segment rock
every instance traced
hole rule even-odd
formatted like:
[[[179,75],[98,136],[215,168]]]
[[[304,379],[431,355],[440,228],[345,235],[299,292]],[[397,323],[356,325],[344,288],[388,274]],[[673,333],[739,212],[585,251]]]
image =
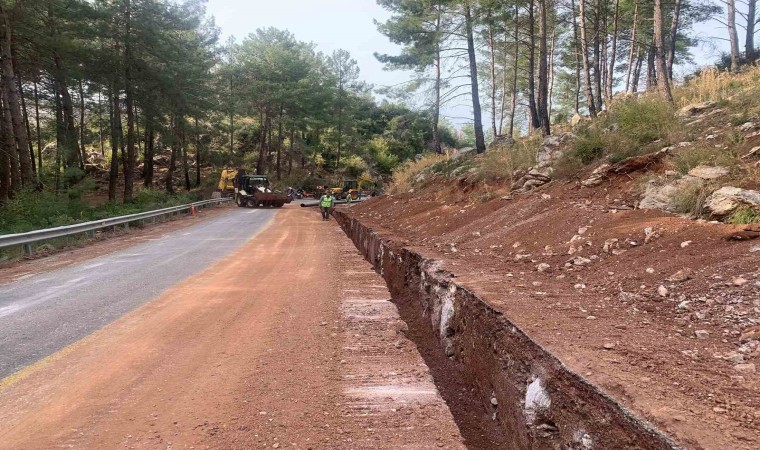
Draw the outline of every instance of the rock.
[[[747,122],[739,126],[739,130],[743,132],[748,132],[753,130],[757,127],[755,123],[751,122]]]
[[[589,259],[581,256],[577,256],[568,261],[572,264],[576,266],[584,266],[589,264],[593,261]]]
[[[694,242],[689,240],[687,241],[683,241],[680,245],[681,248],[685,248],[692,244]]]
[[[610,239],[608,239],[604,242],[603,247],[603,251],[606,253],[612,253],[614,249],[618,249],[619,247],[619,243],[618,239],[614,238]]]
[[[561,157],[565,150],[569,148],[571,144],[575,141],[576,137],[573,133],[564,132],[545,137],[537,154],[537,167],[546,167],[556,160]]]
[[[760,245],[754,245],[756,246],[752,246],[749,250],[750,253],[753,253],[760,252]]]
[[[537,271],[542,272],[547,272],[551,267],[549,264],[545,263],[541,263],[536,266]]]
[[[650,274],[654,274],[655,272],[654,268],[650,268],[652,267],[646,269],[646,273]]]
[[[587,316],[586,319],[587,320],[596,320],[596,316],[590,315],[591,316]]]
[[[690,117],[703,112],[716,106],[716,102],[710,101],[704,101],[706,102],[697,103],[688,105],[682,108],[677,112],[677,116],[684,118],[686,117]]]
[[[728,411],[724,408],[720,407],[714,407],[712,408],[713,412],[723,414],[721,413],[725,413]]]
[[[588,231],[588,227],[579,227],[578,230],[578,235],[583,235]]]
[[[714,216],[721,217],[729,215],[742,206],[748,206],[760,212],[760,192],[753,190],[743,189],[730,186],[724,186],[711,194],[705,201],[705,207],[708,212]]]
[[[755,146],[746,154],[741,157],[743,159],[749,158],[757,154],[760,154],[760,146]]]
[[[760,341],[760,325],[748,328],[743,331],[740,337],[740,342],[745,343],[751,341],[756,340]]]
[[[703,185],[705,181],[697,177],[687,175],[674,182],[662,185],[652,181],[647,185],[644,196],[639,204],[639,209],[655,209],[670,212],[676,212],[676,208],[673,199],[678,192],[683,188],[692,184],[699,185]]]
[[[611,350],[615,348],[617,346],[613,343],[605,343],[603,346],[603,348],[607,350]]]
[[[595,169],[587,179],[581,182],[581,185],[585,187],[592,187],[600,185],[606,177],[612,165],[605,163]]]
[[[498,401],[496,397],[495,396],[490,399],[490,403],[494,406],[498,406]]]
[[[688,301],[682,301],[677,305],[677,309],[682,310],[687,310],[689,306],[690,302]]]
[[[709,336],[709,332],[705,330],[696,330],[694,333],[695,337],[698,339],[707,339]]]
[[[570,120],[571,127],[575,127],[579,125],[584,119],[580,114],[576,113],[575,113]]]
[[[748,283],[748,280],[742,277],[736,277],[732,279],[732,284],[736,286],[742,286]]]
[[[741,373],[754,373],[756,372],[756,368],[754,363],[745,363],[743,364],[738,364],[734,366],[734,370]]]
[[[515,141],[511,136],[507,135],[502,135],[495,137],[493,141],[489,144],[488,149],[489,150],[497,149],[502,148],[506,148],[510,147],[514,145]]]
[[[644,230],[645,238],[643,242],[648,243],[660,237],[661,237],[661,230],[655,230],[651,227],[646,227]]]
[[[627,303],[628,302],[632,302],[637,301],[643,299],[640,295],[633,293],[622,291],[618,294],[618,299],[623,302]]]
[[[724,360],[731,362],[735,364],[740,364],[744,363],[744,357],[745,356],[740,353],[736,352],[732,352],[723,357]]]
[[[664,286],[662,285],[660,285],[657,290],[658,295],[661,297],[667,297],[669,293],[668,289]]]
[[[706,180],[711,180],[719,178],[729,174],[729,169],[724,167],[716,166],[712,166],[700,165],[693,168],[688,172],[689,175]]]
[[[675,282],[683,282],[691,279],[693,272],[691,269],[687,268],[686,269],[682,269],[678,271],[669,277],[666,281]]]
[[[586,285],[582,283],[579,283],[574,285],[574,288],[579,290],[581,289],[585,289],[586,287]]]

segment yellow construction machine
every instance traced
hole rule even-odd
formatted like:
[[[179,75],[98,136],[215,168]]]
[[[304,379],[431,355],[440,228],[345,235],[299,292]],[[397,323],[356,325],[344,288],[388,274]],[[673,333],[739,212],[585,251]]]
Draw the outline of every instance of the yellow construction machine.
[[[362,176],[357,179],[349,179],[343,180],[343,183],[342,187],[338,187],[330,188],[330,190],[337,199],[341,200],[346,199],[349,195],[354,200],[360,199],[362,196],[369,195],[373,196],[376,195],[376,182],[372,179],[366,176]]]

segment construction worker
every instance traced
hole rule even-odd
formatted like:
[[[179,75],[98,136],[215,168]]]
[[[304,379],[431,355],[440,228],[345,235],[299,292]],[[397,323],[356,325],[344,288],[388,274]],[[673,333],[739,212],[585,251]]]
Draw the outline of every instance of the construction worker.
[[[353,203],[353,198],[351,193],[349,192],[346,196],[346,201],[347,205],[351,205],[352,201]]]
[[[325,191],[324,195],[320,199],[319,205],[321,210],[323,220],[329,220],[330,212],[334,205],[335,199],[330,191]]]

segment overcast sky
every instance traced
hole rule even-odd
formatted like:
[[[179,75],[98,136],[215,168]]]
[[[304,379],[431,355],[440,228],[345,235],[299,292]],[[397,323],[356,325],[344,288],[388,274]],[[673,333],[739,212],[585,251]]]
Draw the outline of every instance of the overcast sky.
[[[208,12],[215,17],[217,25],[222,29],[224,39],[232,35],[239,41],[256,29],[269,26],[291,31],[298,40],[316,43],[320,52],[329,53],[338,48],[348,50],[357,61],[361,70],[361,79],[379,87],[402,83],[409,78],[409,73],[384,71],[383,66],[373,56],[374,52],[396,54],[400,49],[377,31],[374,20],[382,22],[389,18],[389,13],[376,4],[376,0],[208,0]],[[697,60],[701,66],[715,61],[720,53],[728,48],[726,40],[714,40],[695,50]],[[725,27],[715,22],[699,25],[694,32],[695,36],[706,40],[716,36],[727,37]],[[457,105],[450,105],[445,112],[454,117],[467,116],[466,105],[469,98],[461,97]],[[692,72],[696,67],[682,67],[677,71],[681,75]],[[742,51],[744,38],[740,28],[740,39]],[[462,119],[453,119],[454,123],[461,123]],[[737,20],[744,20],[737,15]]]

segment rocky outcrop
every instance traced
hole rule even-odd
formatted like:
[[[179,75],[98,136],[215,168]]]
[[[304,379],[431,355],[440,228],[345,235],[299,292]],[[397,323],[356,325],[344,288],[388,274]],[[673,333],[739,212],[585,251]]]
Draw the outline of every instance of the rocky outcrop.
[[[570,148],[577,138],[573,133],[566,132],[545,137],[537,154],[537,168],[547,167],[562,156],[564,152]]]
[[[699,178],[705,180],[711,180],[720,178],[729,174],[729,169],[724,167],[716,166],[712,166],[700,165],[693,168],[688,172],[688,175]]]
[[[748,206],[760,213],[760,192],[752,190],[738,188],[730,186],[724,186],[711,194],[707,199],[705,203],[706,210],[712,215],[718,217],[722,217],[730,215],[742,206]]]
[[[674,202],[674,198],[677,192],[690,184],[703,185],[705,180],[693,176],[687,175],[671,183],[665,184],[659,184],[655,181],[651,181],[647,186],[644,196],[639,204],[639,209],[654,209],[669,212],[676,212],[676,208]]]
[[[680,109],[677,114],[680,117],[685,118],[693,116],[701,113],[715,107],[716,103],[712,101],[704,101],[706,102],[697,103],[688,105]]]
[[[551,175],[553,171],[550,167],[546,167],[542,168],[532,168],[524,174],[519,176],[516,182],[513,184],[512,189],[519,191],[529,191],[548,183],[552,180]]]

